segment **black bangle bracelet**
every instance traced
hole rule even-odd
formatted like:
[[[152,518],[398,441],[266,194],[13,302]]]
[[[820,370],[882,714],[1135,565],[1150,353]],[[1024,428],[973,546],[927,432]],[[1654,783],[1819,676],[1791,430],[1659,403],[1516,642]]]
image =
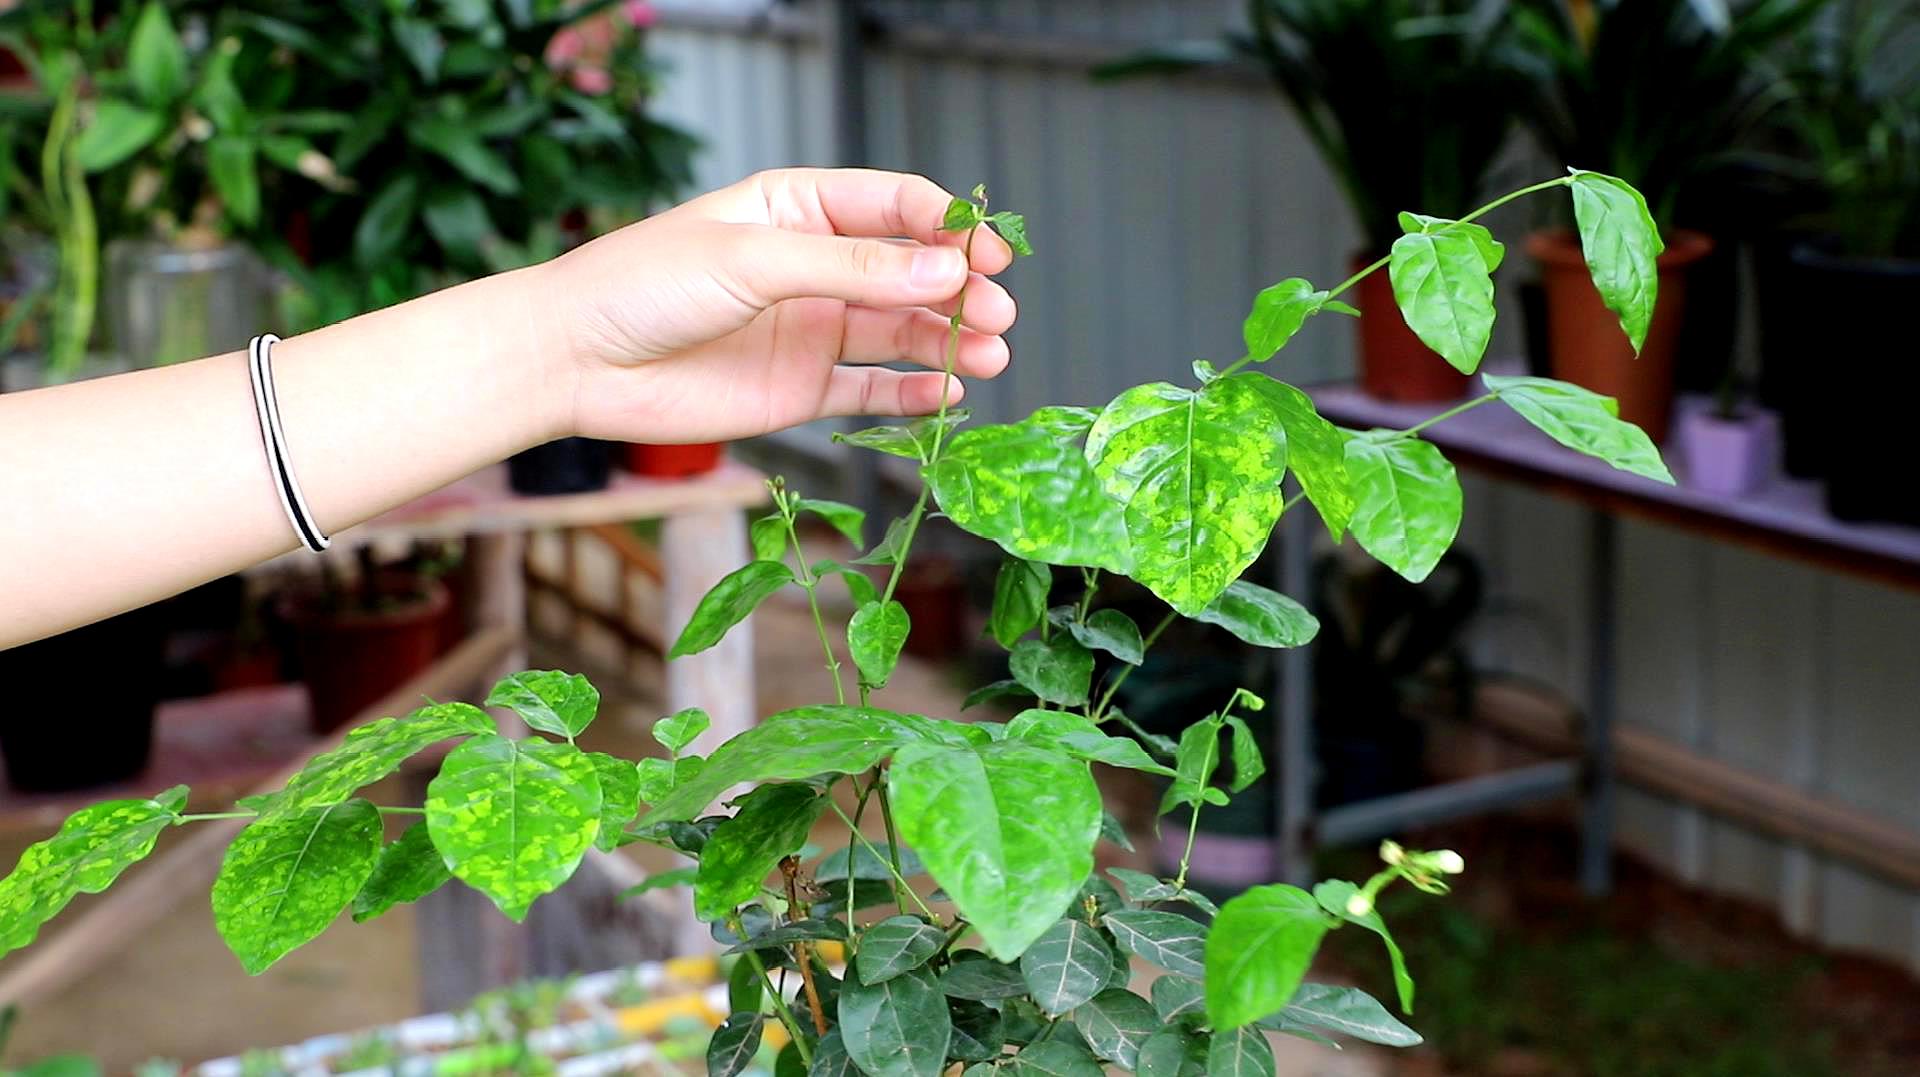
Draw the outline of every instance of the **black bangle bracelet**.
[[[326,550],[332,541],[320,529],[307,505],[288,458],[285,435],[281,423],[273,378],[272,347],[280,341],[277,336],[267,334],[254,337],[249,346],[249,370],[256,411],[269,470],[283,507],[296,534],[305,548],[316,553]]]

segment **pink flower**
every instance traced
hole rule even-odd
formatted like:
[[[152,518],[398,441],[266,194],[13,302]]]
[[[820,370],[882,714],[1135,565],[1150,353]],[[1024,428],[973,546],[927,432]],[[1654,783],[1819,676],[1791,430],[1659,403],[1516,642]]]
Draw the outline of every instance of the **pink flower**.
[[[654,25],[657,20],[657,13],[649,0],[626,0],[623,6],[624,16],[631,26],[638,29],[645,29]]]
[[[583,64],[574,68],[570,75],[570,80],[575,89],[588,95],[603,95],[613,88],[613,80],[609,72],[603,67]]]
[[[584,52],[585,40],[582,34],[575,28],[564,28],[557,32],[550,41],[545,51],[545,59],[550,66],[559,67],[565,66],[579,59]]]

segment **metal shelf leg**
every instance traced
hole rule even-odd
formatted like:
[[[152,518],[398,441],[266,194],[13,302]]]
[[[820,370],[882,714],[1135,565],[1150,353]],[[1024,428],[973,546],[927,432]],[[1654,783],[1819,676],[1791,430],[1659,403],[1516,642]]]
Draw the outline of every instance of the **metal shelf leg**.
[[[1583,891],[1591,896],[1604,896],[1611,890],[1611,854],[1616,792],[1616,771],[1613,730],[1617,702],[1615,678],[1617,523],[1609,513],[1596,510],[1589,513],[1588,615],[1590,627],[1588,667],[1589,690],[1584,732],[1584,787],[1580,881]]]
[[[1274,695],[1278,706],[1278,758],[1277,765],[1275,867],[1282,881],[1304,886],[1312,883],[1313,770],[1311,653],[1306,646],[1279,651],[1274,666],[1277,678]],[[1282,521],[1278,584],[1281,591],[1305,603],[1310,596],[1313,538],[1318,521],[1315,513],[1303,505],[1287,513]]]

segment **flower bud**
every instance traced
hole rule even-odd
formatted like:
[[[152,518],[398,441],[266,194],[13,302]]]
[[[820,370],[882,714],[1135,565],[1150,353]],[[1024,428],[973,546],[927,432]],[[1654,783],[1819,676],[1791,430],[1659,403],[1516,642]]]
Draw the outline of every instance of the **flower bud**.
[[[1434,868],[1443,874],[1461,874],[1464,870],[1464,861],[1460,854],[1452,850],[1441,850],[1432,854],[1431,862]]]
[[[1353,916],[1365,916],[1373,911],[1374,903],[1372,898],[1363,892],[1357,892],[1349,898],[1346,904],[1346,911]]]
[[[1397,865],[1404,859],[1405,855],[1403,848],[1397,843],[1389,840],[1382,842],[1379,853],[1380,858],[1388,865]]]

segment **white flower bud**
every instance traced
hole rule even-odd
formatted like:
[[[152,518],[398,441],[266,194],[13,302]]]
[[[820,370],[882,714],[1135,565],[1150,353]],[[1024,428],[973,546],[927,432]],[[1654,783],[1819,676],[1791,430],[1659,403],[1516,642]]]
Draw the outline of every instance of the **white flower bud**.
[[[1388,865],[1398,865],[1404,858],[1405,854],[1403,848],[1394,841],[1382,841],[1379,853],[1381,859]]]
[[[1452,850],[1442,850],[1432,854],[1432,864],[1435,869],[1445,874],[1461,874],[1464,870],[1464,861],[1460,854]]]
[[[1349,914],[1357,917],[1366,915],[1372,912],[1374,906],[1373,899],[1363,892],[1357,892],[1349,898],[1346,904],[1346,909]]]

